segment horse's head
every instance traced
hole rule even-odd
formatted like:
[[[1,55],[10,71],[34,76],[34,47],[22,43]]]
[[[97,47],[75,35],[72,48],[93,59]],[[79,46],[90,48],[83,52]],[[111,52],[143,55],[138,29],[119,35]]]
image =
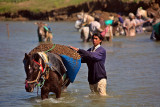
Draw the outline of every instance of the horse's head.
[[[24,65],[24,68],[26,73],[25,88],[27,92],[33,92],[34,88],[37,84],[38,83],[42,73],[43,73],[43,67],[45,66],[43,61],[38,53],[36,53],[32,55],[27,55],[25,52],[25,56],[23,61]]]
[[[77,20],[76,20],[75,24],[75,28],[78,29],[80,29],[82,27],[82,23],[83,23],[81,19]]]

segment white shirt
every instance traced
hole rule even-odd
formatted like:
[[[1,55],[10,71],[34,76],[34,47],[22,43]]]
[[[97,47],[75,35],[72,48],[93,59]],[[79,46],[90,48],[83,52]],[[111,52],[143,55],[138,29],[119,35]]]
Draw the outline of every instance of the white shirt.
[[[101,46],[100,44],[95,47],[94,46],[91,48],[91,52],[95,52],[95,50]]]

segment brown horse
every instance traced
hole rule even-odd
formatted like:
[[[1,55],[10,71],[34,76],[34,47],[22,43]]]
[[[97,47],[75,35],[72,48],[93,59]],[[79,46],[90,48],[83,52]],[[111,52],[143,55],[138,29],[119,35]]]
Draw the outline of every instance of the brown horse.
[[[39,52],[31,55],[29,55],[25,53],[25,56],[23,61],[26,74],[25,87],[26,91],[29,92],[33,92],[34,88],[34,87],[39,86],[41,87],[41,96],[42,100],[48,98],[49,92],[53,92],[56,94],[56,98],[60,98],[62,89],[68,88],[67,87],[70,83],[69,79],[66,75],[66,69],[64,65],[60,56],[55,54],[49,53]]]

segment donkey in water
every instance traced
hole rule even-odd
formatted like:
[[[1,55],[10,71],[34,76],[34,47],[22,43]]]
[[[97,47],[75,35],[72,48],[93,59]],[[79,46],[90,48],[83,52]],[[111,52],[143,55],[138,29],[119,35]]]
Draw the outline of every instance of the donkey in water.
[[[77,20],[75,23],[75,27],[80,33],[80,38],[81,38],[83,42],[89,42],[91,38],[90,35],[89,30],[89,26],[82,26],[83,22],[82,20]]]
[[[38,25],[38,29],[37,30],[39,42],[52,42],[52,38],[53,38],[52,34],[51,29],[46,26],[48,25],[42,22],[37,22],[34,24]]]
[[[39,86],[41,87],[41,96],[42,100],[48,98],[49,92],[53,92],[56,94],[56,98],[60,98],[62,90],[67,88],[67,87],[70,83],[70,81],[66,74],[66,69],[64,65],[60,56],[55,54],[51,53],[38,52],[31,55],[29,53],[29,55],[25,53],[25,56],[23,60],[25,71],[26,73],[25,88],[27,92],[33,92],[34,88],[34,87]]]

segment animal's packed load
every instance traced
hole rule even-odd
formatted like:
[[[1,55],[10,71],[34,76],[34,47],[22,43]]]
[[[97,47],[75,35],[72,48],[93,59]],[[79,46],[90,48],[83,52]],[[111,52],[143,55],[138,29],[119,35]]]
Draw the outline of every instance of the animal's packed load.
[[[145,10],[141,7],[140,6],[137,10],[137,14],[135,15],[140,16],[141,16],[145,18],[147,18],[147,11]]]
[[[81,58],[79,54],[78,53],[67,46],[58,44],[46,43],[42,43],[29,52],[29,54],[33,54],[37,52],[48,52],[60,55],[67,70],[67,74],[71,82],[73,83],[78,72],[80,68],[81,64]]]

